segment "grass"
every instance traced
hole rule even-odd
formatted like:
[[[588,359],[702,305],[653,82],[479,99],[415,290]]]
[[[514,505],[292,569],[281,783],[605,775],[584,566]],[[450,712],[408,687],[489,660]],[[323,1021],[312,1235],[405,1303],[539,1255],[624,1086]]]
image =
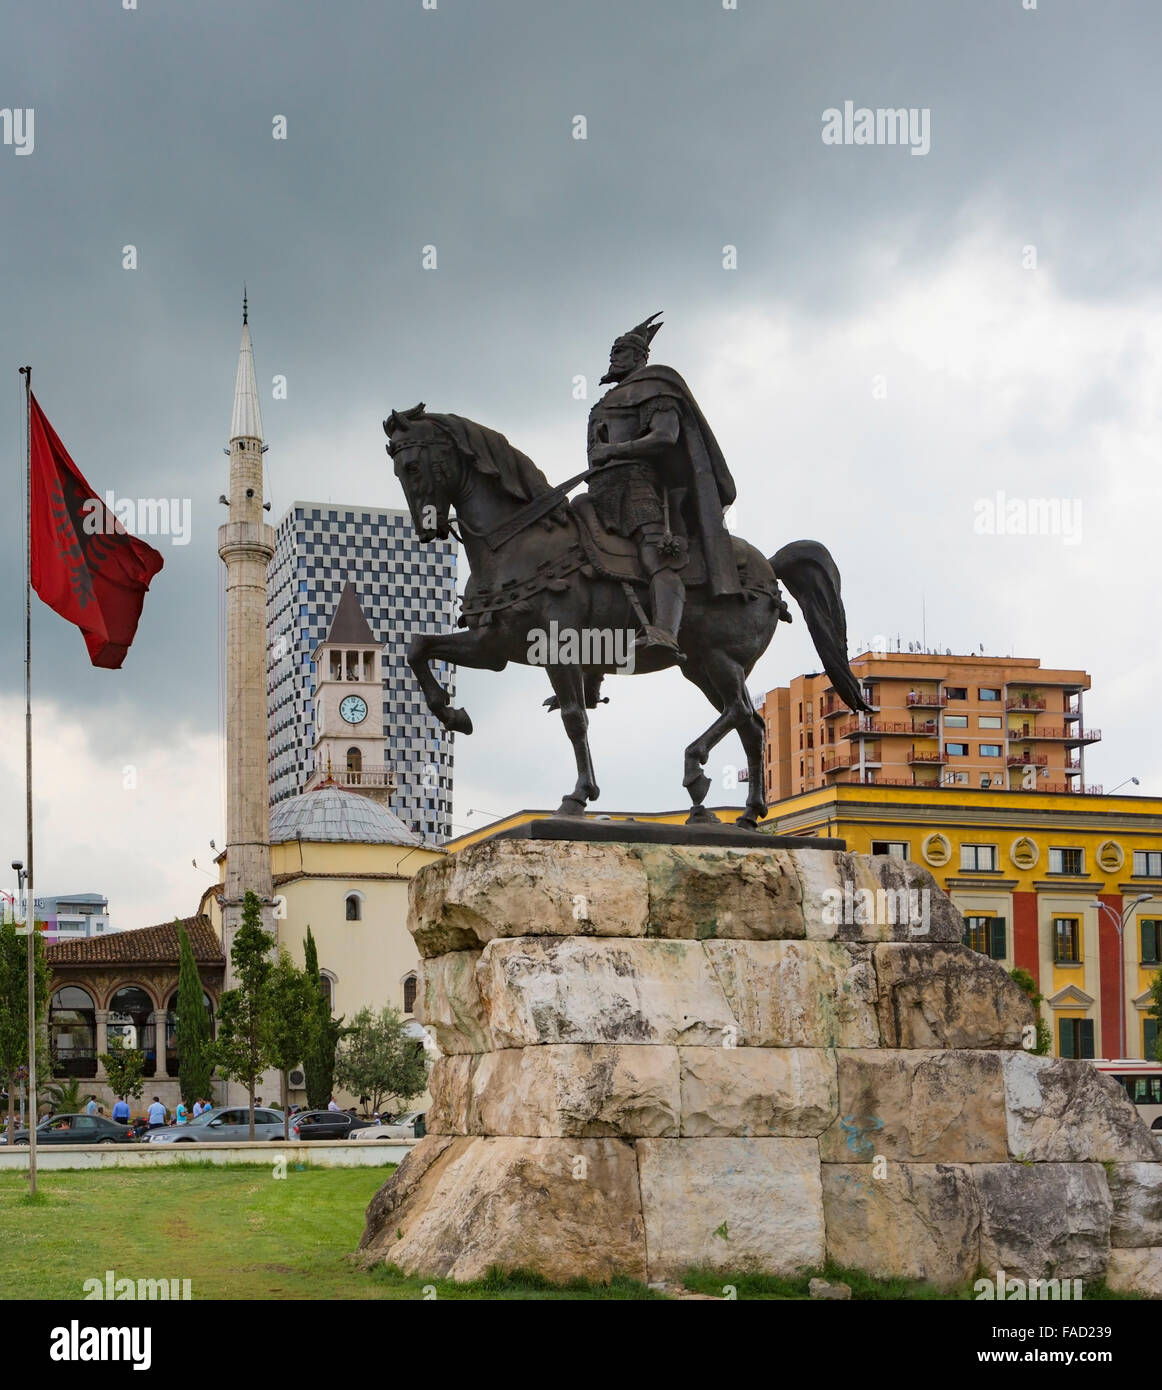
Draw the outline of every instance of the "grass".
[[[362,1233],[365,1207],[392,1169],[291,1166],[284,1181],[273,1179],[269,1168],[246,1165],[221,1166],[195,1161],[162,1168],[42,1172],[36,1199],[28,1198],[25,1173],[0,1172],[0,1299],[76,1299],[82,1297],[84,1281],[112,1271],[119,1278],[190,1279],[194,1299],[263,1300],[426,1299],[504,1301],[630,1301],[663,1299],[665,1295],[633,1280],[553,1286],[532,1271],[491,1272],[481,1280],[461,1284],[411,1277],[392,1267],[357,1268],[352,1257]],[[908,1279],[877,1279],[857,1270],[828,1267],[793,1278],[691,1270],[682,1282],[689,1291],[723,1297],[730,1286],[739,1301],[805,1300],[813,1275],[850,1284],[854,1300],[974,1299],[971,1283],[948,1292]],[[1086,1301],[1123,1297],[1087,1280]]]

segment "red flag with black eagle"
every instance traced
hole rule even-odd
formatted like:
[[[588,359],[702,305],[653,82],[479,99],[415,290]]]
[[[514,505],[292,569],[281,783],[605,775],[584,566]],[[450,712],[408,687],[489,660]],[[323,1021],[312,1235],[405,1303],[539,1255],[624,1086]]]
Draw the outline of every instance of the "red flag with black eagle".
[[[145,595],[155,574],[163,568],[163,556],[145,542],[129,533],[82,476],[34,398],[30,396],[31,483],[31,579],[34,590],[49,607],[81,629],[93,666],[119,670],[134,638]]]

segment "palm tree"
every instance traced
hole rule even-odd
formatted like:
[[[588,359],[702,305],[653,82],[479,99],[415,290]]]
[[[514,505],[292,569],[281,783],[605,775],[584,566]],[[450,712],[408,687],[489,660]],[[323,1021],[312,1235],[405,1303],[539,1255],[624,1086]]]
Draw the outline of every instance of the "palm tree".
[[[75,1077],[51,1082],[45,1088],[45,1094],[52,1104],[54,1113],[61,1114],[79,1113],[83,1108],[84,1100],[79,1080]]]

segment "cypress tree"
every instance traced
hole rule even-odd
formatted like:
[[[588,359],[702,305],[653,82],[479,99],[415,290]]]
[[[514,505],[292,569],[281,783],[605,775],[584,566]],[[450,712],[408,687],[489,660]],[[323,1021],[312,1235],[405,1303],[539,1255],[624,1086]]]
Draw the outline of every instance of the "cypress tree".
[[[211,1096],[212,1061],[210,1021],[204,1004],[202,983],[186,929],[179,922],[179,975],[177,1000],[176,1043],[180,1092],[183,1100],[189,1108],[196,1100],[209,1100]]]
[[[323,988],[315,940],[308,924],[305,945],[305,970],[309,979],[314,1006],[303,1061],[306,1083],[307,1103],[308,1109],[325,1109],[333,1093],[336,1048],[342,1032],[342,1020],[334,1020]]]

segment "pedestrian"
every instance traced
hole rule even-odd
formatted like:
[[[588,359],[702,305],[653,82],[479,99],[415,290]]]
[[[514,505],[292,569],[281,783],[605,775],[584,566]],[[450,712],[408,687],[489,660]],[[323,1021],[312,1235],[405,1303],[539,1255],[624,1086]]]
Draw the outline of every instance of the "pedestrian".
[[[167,1110],[156,1094],[148,1108],[148,1116],[149,1128],[152,1129],[164,1127],[167,1121]]]
[[[98,1106],[96,1096],[91,1094],[85,1109],[85,1114],[89,1116],[95,1116],[98,1112]]]
[[[125,1097],[119,1097],[114,1105],[112,1112],[112,1119],[116,1122],[121,1124],[128,1125],[130,1117],[130,1108]]]
[[[338,1112],[340,1108],[332,1094],[328,1103],[327,1109],[331,1112]]]
[[[176,1124],[180,1126],[187,1124],[189,1113],[183,1100],[179,1100],[175,1114]]]
[[[203,1112],[203,1102],[199,1097],[194,1103],[192,1113],[194,1118],[199,1117]]]

